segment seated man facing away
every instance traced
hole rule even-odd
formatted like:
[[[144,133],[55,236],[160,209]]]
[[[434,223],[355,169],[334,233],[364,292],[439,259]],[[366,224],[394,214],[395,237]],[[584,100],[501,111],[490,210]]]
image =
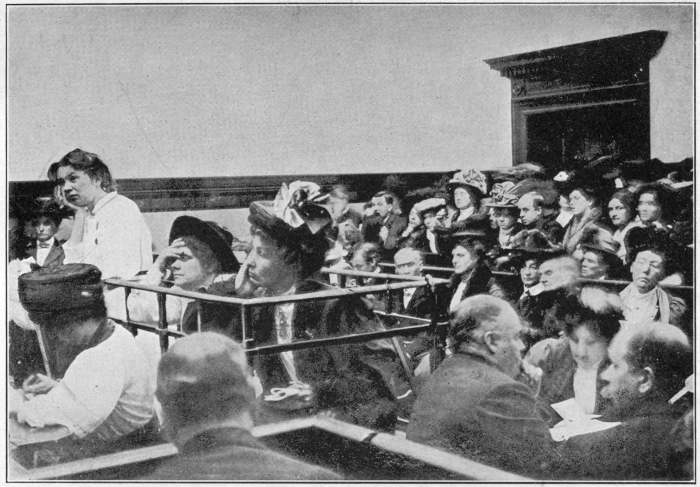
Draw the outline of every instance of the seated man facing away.
[[[67,264],[51,270],[44,269],[21,275],[19,281],[19,294],[22,305],[27,309],[30,319],[39,326],[48,344],[49,360],[57,381],[39,373],[27,379],[23,387],[25,393],[35,394],[29,399],[10,406],[10,412],[15,412],[18,421],[34,427],[49,425],[65,425],[80,442],[76,446],[89,453],[100,451],[119,440],[127,440],[138,435],[152,421],[155,384],[148,373],[144,356],[138,348],[131,332],[107,319],[100,271],[90,264]]]
[[[521,356],[524,346],[520,338],[522,327],[518,315],[506,301],[492,296],[476,295],[463,300],[456,309],[451,320],[450,336],[454,343],[454,354],[443,361],[420,391],[407,431],[407,439],[437,447],[498,468],[532,476],[545,476],[547,462],[552,459],[553,445],[547,426],[538,413],[534,394],[530,387],[514,379],[521,374]]]
[[[179,340],[162,356],[158,369],[157,396],[163,407],[165,435],[178,447],[179,455],[165,461],[148,477],[153,480],[234,481],[239,480],[331,480],[340,478],[332,472],[285,456],[269,449],[253,437],[250,431],[253,425],[251,409],[255,398],[253,383],[242,347],[230,339],[214,332],[194,333]]]
[[[661,323],[648,323],[624,327],[612,340],[609,350],[610,364],[600,377],[607,383],[600,393],[614,403],[601,419],[622,423],[606,430],[574,437],[568,440],[562,452],[562,477],[576,479],[618,480],[670,480],[669,460],[674,442],[670,431],[684,410],[668,404],[669,399],[684,386],[684,381],[693,371],[692,350],[684,333],[674,326]]]

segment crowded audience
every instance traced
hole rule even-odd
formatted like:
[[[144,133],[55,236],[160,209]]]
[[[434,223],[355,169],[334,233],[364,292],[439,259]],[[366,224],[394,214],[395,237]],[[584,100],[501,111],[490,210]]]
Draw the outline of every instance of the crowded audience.
[[[272,452],[249,434],[253,425],[320,413],[376,430],[394,432],[402,416],[407,439],[429,445],[505,470],[543,480],[676,480],[687,468],[674,464],[671,430],[688,421],[688,397],[669,403],[692,373],[692,296],[682,282],[692,282],[692,239],[683,230],[688,185],[672,180],[640,180],[637,166],[627,180],[623,161],[615,182],[598,174],[596,161],[553,175],[543,171],[513,171],[491,184],[495,175],[470,168],[447,174],[431,187],[415,188],[372,188],[363,212],[352,188],[336,184],[328,194],[314,182],[295,181],[282,186],[273,201],[254,201],[249,208],[247,234],[234,235],[219,224],[182,214],[173,220],[166,248],[152,249],[150,230],[134,202],[119,194],[106,164],[96,155],[77,148],[52,165],[48,175],[56,188],[52,199],[42,198],[27,216],[29,237],[18,247],[8,268],[9,364],[17,394],[10,405],[16,421],[32,426],[64,425],[71,433],[71,452],[106,451],[159,435],[174,442],[180,453],[148,479],[231,480],[281,479],[286,480],[335,479],[334,473]],[[246,363],[246,348],[384,331],[410,323],[405,316],[445,321],[446,339],[433,331],[404,336],[249,355]],[[114,277],[159,288],[262,301],[241,319],[240,307],[171,295],[162,304],[153,290],[133,289],[127,294],[101,282]],[[363,286],[386,283],[386,272],[417,283],[415,288],[361,294]],[[164,324],[185,338],[161,340],[151,331]],[[249,242],[247,255],[240,265],[233,252],[233,242]],[[73,224],[65,243],[54,236],[63,219]],[[343,287],[347,294],[318,297]],[[129,328],[128,320],[139,323],[140,330]],[[437,282],[434,273],[450,278]]]

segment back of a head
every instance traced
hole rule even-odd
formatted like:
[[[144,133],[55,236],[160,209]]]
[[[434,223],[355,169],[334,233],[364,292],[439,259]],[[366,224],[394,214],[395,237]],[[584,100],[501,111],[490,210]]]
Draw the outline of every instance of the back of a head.
[[[488,295],[482,294],[468,297],[459,303],[456,309],[451,313],[450,322],[450,335],[456,346],[461,343],[471,341],[477,334],[506,327],[510,323],[519,323],[519,317],[511,305],[503,299]]]
[[[534,208],[538,209],[544,207],[544,196],[540,193],[536,191],[530,191],[521,196],[522,201],[531,201]]]
[[[100,269],[90,264],[71,263],[52,268],[45,268],[21,275],[18,282],[18,289],[20,301],[32,320],[43,326],[58,328],[90,319],[103,319],[106,315],[103,293],[103,288]]]
[[[242,346],[225,336],[214,332],[205,332],[189,335],[176,341],[162,357],[158,367],[158,379],[156,395],[163,407],[166,424],[175,429],[179,426],[219,421],[236,418],[241,414],[249,411],[255,396],[247,366],[246,358]]]
[[[547,264],[553,271],[551,279],[551,283],[548,287],[552,289],[572,288],[576,286],[580,275],[580,264],[575,258],[566,255],[544,261],[542,265]]]
[[[398,250],[394,255],[394,263],[396,264],[404,262],[416,262],[419,264],[423,264],[423,256],[420,251],[414,248],[410,247],[405,247]]]
[[[611,346],[620,346],[626,344],[625,358],[631,367],[637,370],[641,370],[647,367],[653,371],[653,389],[650,393],[658,395],[662,400],[667,400],[684,386],[684,381],[693,371],[693,361],[692,350],[687,336],[678,328],[670,324],[654,322],[644,324],[624,327],[615,337]]]

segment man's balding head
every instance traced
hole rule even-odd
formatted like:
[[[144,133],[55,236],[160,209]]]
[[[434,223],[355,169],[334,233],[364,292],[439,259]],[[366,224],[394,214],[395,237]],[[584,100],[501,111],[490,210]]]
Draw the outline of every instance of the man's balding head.
[[[518,209],[519,209],[520,221],[527,227],[532,227],[542,218],[543,214],[544,197],[539,193],[532,191],[521,196],[517,203]]]
[[[394,261],[396,273],[400,275],[405,275],[420,276],[422,271],[423,257],[421,253],[418,250],[408,247],[398,250],[394,256]]]
[[[451,315],[451,323],[450,334],[456,350],[465,349],[484,355],[501,370],[513,378],[519,373],[524,345],[520,337],[522,326],[519,316],[510,304],[502,299],[487,295],[477,295],[466,298],[462,301]]]
[[[641,397],[657,398],[664,402],[683,387],[685,380],[693,371],[692,352],[687,336],[678,328],[665,323],[651,322],[644,324],[624,327],[613,339],[609,348],[610,366],[602,373],[601,378],[609,383],[600,392],[619,406],[634,406]]]
[[[162,405],[167,433],[174,439],[178,437],[178,430],[195,428],[227,421],[237,420],[248,415],[255,395],[244,351],[240,345],[224,335],[211,332],[191,334],[176,341],[162,357],[159,364],[156,396]]]

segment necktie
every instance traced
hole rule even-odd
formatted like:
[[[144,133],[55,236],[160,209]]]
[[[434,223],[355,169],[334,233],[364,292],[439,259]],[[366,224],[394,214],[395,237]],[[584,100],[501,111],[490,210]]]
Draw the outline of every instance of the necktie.
[[[529,291],[530,290],[526,290],[521,297],[519,301],[519,308],[522,309],[526,309],[530,303],[531,299],[531,295]]]

